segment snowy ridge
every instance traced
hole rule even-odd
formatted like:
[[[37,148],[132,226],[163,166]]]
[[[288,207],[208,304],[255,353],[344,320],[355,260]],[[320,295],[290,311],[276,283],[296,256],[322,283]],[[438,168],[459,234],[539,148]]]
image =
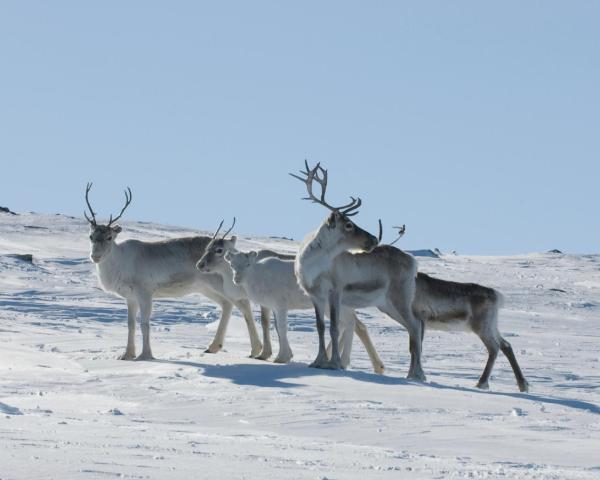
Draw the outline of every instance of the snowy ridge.
[[[214,355],[202,353],[212,338],[219,313],[216,306],[197,296],[156,302],[151,331],[156,362],[126,362],[114,360],[126,344],[126,309],[123,301],[100,290],[88,253],[87,221],[59,215],[24,214],[16,216],[0,213],[0,479],[150,478],[296,478],[300,479],[431,478],[587,479],[600,478],[600,322],[600,255],[533,254],[505,257],[444,256],[418,259],[421,271],[447,279],[478,282],[500,290],[507,299],[499,321],[501,331],[511,343],[532,389],[528,394],[519,393],[509,363],[500,355],[486,393],[474,388],[487,356],[475,335],[426,332],[422,362],[429,381],[423,385],[405,380],[409,360],[407,335],[399,326],[373,309],[360,313],[387,368],[384,376],[373,375],[366,352],[355,342],[351,369],[343,373],[306,368],[318,349],[312,313],[290,312],[290,341],[296,357],[290,366],[248,359],[249,343],[243,322],[236,311],[226,338],[225,351]],[[138,222],[123,222],[122,238],[161,239],[209,232]],[[239,238],[241,249],[268,248],[293,253],[297,244],[280,238]],[[33,253],[33,265],[7,255]]]

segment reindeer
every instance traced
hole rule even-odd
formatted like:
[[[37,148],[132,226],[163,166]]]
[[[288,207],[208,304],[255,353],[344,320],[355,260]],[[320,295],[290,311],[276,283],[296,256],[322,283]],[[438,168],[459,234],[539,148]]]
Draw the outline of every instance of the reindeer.
[[[202,256],[211,238],[204,236],[182,238],[153,242],[145,242],[137,240],[127,240],[117,243],[116,239],[122,228],[114,223],[121,217],[131,202],[132,196],[130,188],[125,191],[125,204],[117,217],[110,216],[108,224],[98,224],[89,200],[89,194],[92,184],[88,182],[85,197],[91,218],[84,211],[84,216],[90,224],[91,258],[96,267],[101,286],[105,291],[114,293],[126,300],[128,309],[128,337],[126,350],[119,358],[123,360],[148,360],[153,359],[150,343],[150,320],[153,298],[178,297],[193,293],[200,293],[221,306],[221,315],[220,324],[227,324],[234,304],[242,313],[248,327],[251,343],[251,356],[257,356],[262,349],[248,300],[229,299],[224,291],[222,278],[218,275],[204,274],[195,269],[196,260]],[[135,324],[138,311],[140,314],[143,345],[141,354],[136,358],[135,345]]]
[[[327,182],[327,171],[318,164],[312,170],[305,161],[306,171],[301,171],[302,176],[290,174],[305,183],[308,194],[306,198],[327,208],[332,212],[317,230],[308,235],[301,245],[295,263],[295,271],[299,284],[311,299],[315,309],[317,329],[319,337],[319,352],[311,367],[337,369],[341,367],[339,347],[339,314],[342,306],[354,309],[374,306],[405,327],[408,331],[411,359],[408,378],[424,381],[425,377],[421,364],[422,322],[413,315],[412,304],[414,298],[417,263],[412,256],[390,245],[378,246],[381,236],[381,221],[379,238],[358,227],[350,218],[355,215],[362,202],[360,198],[351,197],[351,202],[337,208],[325,202]],[[331,358],[326,353],[324,313],[328,307],[330,312]],[[320,198],[313,194],[313,182],[317,182],[321,188]]]
[[[472,331],[481,339],[488,351],[488,359],[483,372],[476,386],[481,389],[489,389],[488,380],[500,349],[506,356],[513,370],[520,392],[528,392],[528,383],[521,370],[509,342],[502,337],[498,329],[498,310],[503,306],[504,300],[501,293],[491,288],[472,283],[461,283],[444,280],[432,277],[424,273],[419,272],[416,279],[416,292],[413,304],[413,313],[424,322],[425,327],[433,330],[456,331]]]
[[[287,338],[287,315],[289,310],[305,310],[313,307],[311,300],[299,286],[294,271],[295,261],[271,257],[260,259],[258,252],[238,252],[231,250],[225,253],[224,259],[230,266],[233,273],[233,280],[235,284],[243,286],[247,293],[250,300],[274,310],[280,350],[275,362],[286,363],[291,360],[293,354]],[[365,326],[356,316],[355,312],[348,308],[343,308],[341,314],[346,321],[341,336],[343,342],[348,334],[347,330],[354,329],[364,345],[371,360],[375,373],[382,374],[384,367],[371,341]],[[341,364],[345,369],[349,365],[351,342],[342,348]]]
[[[206,248],[203,255],[196,263],[196,267],[200,272],[220,275],[223,282],[223,288],[228,298],[238,300],[248,300],[248,296],[243,286],[233,283],[233,273],[230,266],[224,259],[224,255],[230,251],[235,251],[237,236],[232,236],[227,240],[226,235],[233,229],[235,222],[234,218],[231,228],[218,239],[218,235],[223,223],[220,224]],[[263,345],[262,350],[256,358],[262,360],[266,360],[272,356],[272,348],[269,331],[271,311],[268,307],[261,305],[261,323],[263,334]],[[216,335],[209,349],[213,348],[215,353],[223,342],[227,326],[227,322],[222,321],[219,325]],[[265,249],[256,253],[259,259],[273,257],[290,260],[295,259],[294,255],[281,254],[271,250]]]

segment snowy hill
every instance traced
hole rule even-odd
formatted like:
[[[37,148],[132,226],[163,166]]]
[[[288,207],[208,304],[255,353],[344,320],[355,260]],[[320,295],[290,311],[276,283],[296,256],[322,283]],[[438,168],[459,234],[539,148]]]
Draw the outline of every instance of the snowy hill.
[[[151,478],[292,478],[296,479],[399,478],[476,478],[587,479],[600,478],[600,255],[532,254],[508,257],[445,256],[419,259],[420,270],[447,279],[478,282],[498,289],[506,295],[506,307],[501,311],[500,328],[513,347],[532,389],[528,394],[519,393],[507,359],[499,356],[487,393],[474,388],[488,355],[475,335],[426,332],[423,361],[428,383],[407,382],[408,339],[403,329],[374,309],[360,313],[387,368],[384,376],[373,375],[365,350],[355,342],[351,369],[341,373],[306,368],[318,349],[312,312],[297,312],[290,314],[290,341],[296,357],[291,365],[278,365],[248,358],[249,340],[238,312],[231,322],[223,351],[215,355],[202,353],[213,337],[219,313],[215,305],[198,296],[156,302],[152,325],[153,350],[159,361],[129,362],[115,360],[127,342],[125,302],[100,290],[88,253],[86,220],[57,215],[24,214],[16,216],[0,212],[0,479]],[[157,239],[205,233],[139,222],[124,222],[122,238]],[[293,253],[296,243],[278,238],[241,238],[240,249],[267,247]],[[9,255],[33,253],[33,264]]]

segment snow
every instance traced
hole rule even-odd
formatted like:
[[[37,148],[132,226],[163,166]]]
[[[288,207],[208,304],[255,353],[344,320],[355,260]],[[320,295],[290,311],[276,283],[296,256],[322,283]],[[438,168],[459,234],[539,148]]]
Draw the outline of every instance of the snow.
[[[407,335],[401,327],[373,309],[360,313],[386,366],[385,376],[373,375],[366,353],[356,341],[349,371],[324,371],[306,368],[318,349],[312,312],[291,312],[289,339],[295,354],[292,364],[280,365],[248,358],[250,346],[243,320],[236,311],[222,353],[203,354],[212,337],[220,314],[216,306],[197,296],[155,302],[151,340],[157,362],[128,362],[115,360],[125,347],[127,333],[125,302],[100,290],[88,253],[88,228],[85,220],[58,215],[27,214],[16,216],[0,213],[0,479],[142,478],[147,479],[220,478],[369,479],[427,478],[600,479],[600,255],[532,254],[507,257],[474,257],[455,255],[419,259],[420,270],[447,279],[478,282],[501,290],[507,299],[500,316],[500,329],[511,343],[530,385],[530,393],[519,393],[508,361],[500,355],[487,392],[474,388],[487,356],[478,337],[464,333],[426,332],[423,363],[429,381],[423,384],[405,380],[409,360]],[[125,221],[122,237],[154,240],[201,233],[175,227]],[[292,241],[276,238],[239,238],[240,248],[271,248],[290,253],[298,246]],[[29,253],[34,255],[33,265],[9,255]]]

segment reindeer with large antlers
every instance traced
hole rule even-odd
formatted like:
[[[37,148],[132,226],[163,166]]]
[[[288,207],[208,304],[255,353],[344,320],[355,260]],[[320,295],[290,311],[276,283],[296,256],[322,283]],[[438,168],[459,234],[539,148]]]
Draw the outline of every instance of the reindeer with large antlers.
[[[318,164],[312,170],[305,161],[306,170],[300,176],[291,174],[306,184],[308,199],[325,207],[332,212],[318,229],[307,236],[301,246],[295,262],[295,271],[300,285],[311,298],[314,305],[319,339],[319,352],[311,367],[339,369],[341,365],[339,347],[339,317],[342,306],[355,309],[374,306],[405,327],[408,331],[411,359],[408,378],[426,380],[421,365],[422,322],[413,315],[412,302],[414,297],[417,262],[412,256],[390,245],[378,246],[381,236],[381,221],[379,238],[358,227],[351,219],[361,204],[360,198],[351,197],[351,202],[340,207],[335,207],[326,202],[327,171]],[[327,354],[325,343],[325,330],[324,315],[328,308],[330,313],[331,359]],[[313,191],[313,185],[316,181],[320,185],[321,193],[318,198]]]
[[[91,217],[84,214],[90,225],[91,259],[96,265],[98,275],[102,288],[106,291],[117,294],[126,300],[128,308],[128,337],[126,350],[119,358],[125,360],[135,359],[146,360],[153,358],[150,342],[150,321],[153,299],[164,297],[178,297],[193,293],[199,293],[220,305],[222,310],[220,323],[226,326],[234,305],[242,312],[248,328],[251,344],[251,356],[259,355],[262,347],[252,315],[251,307],[247,299],[230,299],[224,291],[222,278],[218,275],[201,273],[195,267],[197,260],[202,257],[212,238],[205,236],[199,236],[173,239],[155,242],[145,242],[137,240],[126,240],[117,244],[116,239],[122,228],[114,223],[122,216],[132,199],[131,190],[127,188],[125,205],[116,219],[111,216],[107,225],[97,224],[96,216],[89,201],[89,194],[92,184],[87,184],[85,198]],[[135,358],[135,325],[138,312],[140,316],[143,345],[141,354]]]
[[[280,254],[271,250],[261,250],[247,253],[239,252],[236,248],[237,237],[226,238],[226,234],[217,239],[218,228],[213,241],[206,249],[206,254],[195,264],[199,270],[206,273],[217,273],[222,276],[225,292],[232,298],[246,298],[261,306],[261,317],[263,329],[263,352],[257,358],[267,360],[272,353],[269,331],[269,322],[271,310],[275,315],[276,329],[279,340],[279,353],[275,360],[276,364],[291,361],[292,351],[287,338],[287,310],[313,308],[311,301],[297,283],[294,271],[294,263],[295,255]],[[383,373],[384,367],[371,341],[365,326],[356,316],[353,310],[342,311],[343,316],[351,316],[354,324],[355,332],[365,347],[376,373]],[[347,367],[350,357],[350,350],[342,350],[342,365]]]

